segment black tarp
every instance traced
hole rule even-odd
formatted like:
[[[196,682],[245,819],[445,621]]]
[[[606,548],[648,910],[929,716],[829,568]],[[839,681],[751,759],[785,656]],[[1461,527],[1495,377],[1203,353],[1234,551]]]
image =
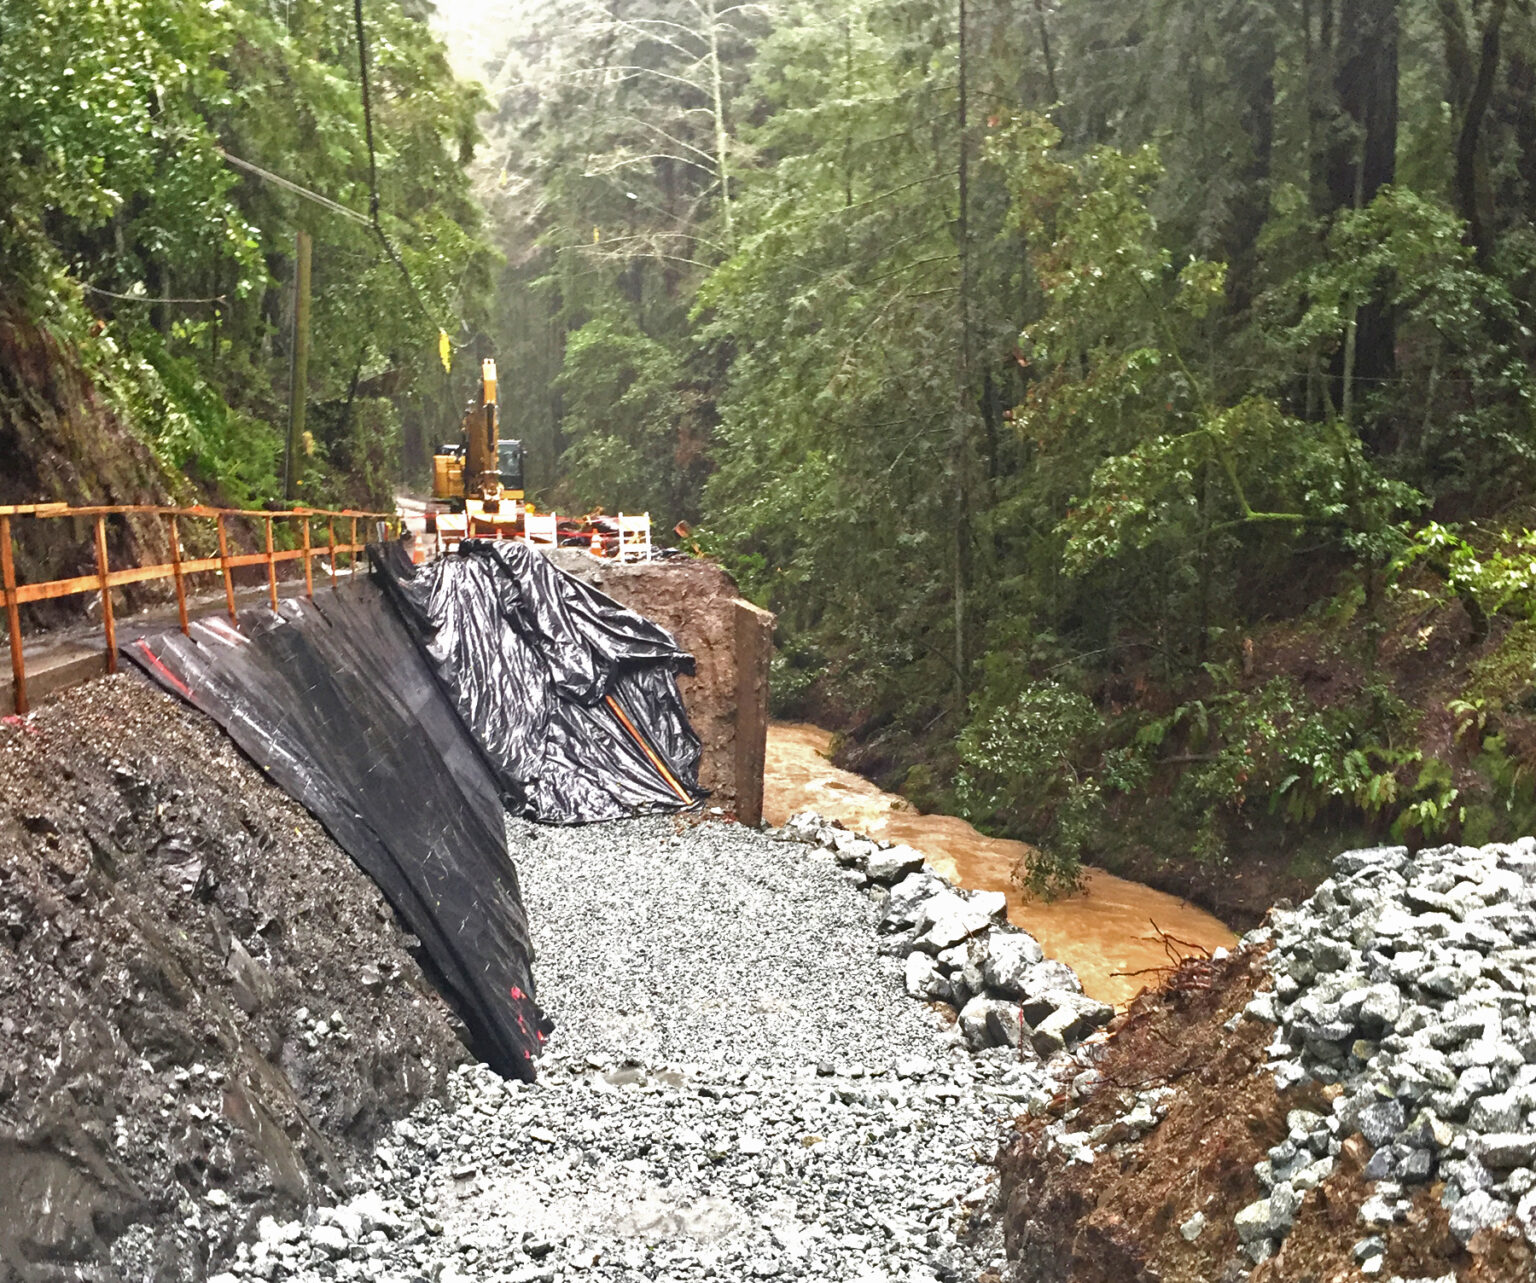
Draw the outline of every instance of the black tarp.
[[[311,812],[375,882],[423,947],[483,1058],[500,1073],[532,1081],[535,1055],[550,1027],[535,1004],[527,924],[516,873],[508,854],[498,783],[395,608],[372,579],[241,616],[238,631],[221,619],[194,623],[189,637],[174,631],[125,638],[121,649],[154,679],[218,721],[247,755]]]
[[[455,554],[416,568],[397,544],[370,548],[387,589],[495,772],[509,807],[536,821],[576,824],[695,806],[706,794],[697,787],[701,744],[688,722],[676,686],[676,674],[692,671],[692,659],[666,630],[558,569],[539,552],[520,542],[466,540]]]

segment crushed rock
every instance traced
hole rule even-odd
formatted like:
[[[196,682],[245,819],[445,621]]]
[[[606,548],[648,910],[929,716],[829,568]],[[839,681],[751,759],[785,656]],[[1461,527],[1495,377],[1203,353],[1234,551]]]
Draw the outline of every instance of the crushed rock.
[[[906,993],[907,962],[939,923],[969,928],[955,943],[1023,935],[1000,927],[989,900],[933,904],[950,889],[902,850],[890,855],[855,835],[810,842],[682,816],[564,829],[508,825],[536,944],[541,1001],[557,1023],[535,1085],[503,1084],[479,1066],[458,1071],[448,1103],[428,1106],[395,1127],[360,1180],[391,1219],[345,1238],[357,1218],[345,1204],[306,1223],[271,1224],[220,1266],[233,1279],[606,1280],[789,1279],[831,1283],[956,1283],[1003,1270],[993,1158],[1011,1117],[1048,1099],[1052,1072],[1069,1061],[1058,1040],[1043,1059],[1031,1041],[998,1046],[986,1031],[969,1041],[953,1008]],[[1043,1017],[1065,1008],[1090,1029],[1079,987],[1056,970]],[[1020,943],[1000,961],[1025,970],[1040,959]],[[940,973],[961,982],[964,949]],[[979,953],[972,974],[978,995],[987,992]]]
[[[1506,846],[1346,852],[1314,896],[1296,909],[1277,909],[1236,955],[1185,961],[1113,1024],[1107,1040],[1077,1050],[1078,1070],[1047,1108],[1033,1110],[1003,1162],[1012,1276],[1032,1282],[1158,1278],[1164,1283],[1375,1278],[1408,1281],[1454,1278],[1466,1283],[1530,1278],[1536,1269],[1530,1242],[1536,1150],[1536,1045],[1530,1033],[1531,995],[1536,993],[1536,840]]]

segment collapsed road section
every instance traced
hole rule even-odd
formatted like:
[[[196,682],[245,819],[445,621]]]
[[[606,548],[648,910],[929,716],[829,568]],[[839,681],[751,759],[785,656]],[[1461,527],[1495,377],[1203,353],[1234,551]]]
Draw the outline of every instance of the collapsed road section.
[[[521,542],[471,540],[460,543],[457,554],[416,568],[397,544],[371,550],[382,583],[494,770],[510,810],[542,822],[582,823],[694,806],[703,796],[697,786],[700,748],[677,691],[676,675],[693,669],[692,659],[663,628],[554,567],[540,552]]]
[[[504,839],[501,808],[493,777],[379,589],[360,583],[312,602],[286,601],[278,611],[249,611],[238,631],[218,619],[194,624],[188,636],[172,631],[136,638],[124,649],[151,677],[213,718],[274,781],[309,810],[378,885],[409,929],[418,936],[482,1056],[501,1072],[530,1077],[539,1039],[546,1031],[533,1002],[526,919]]]
[[[375,576],[313,599],[195,624],[187,632],[124,634],[124,651],[161,686],[222,724],[249,761],[206,721],[122,677],[89,686],[55,707],[0,728],[5,803],[0,808],[0,1208],[0,1280],[201,1278],[209,1255],[261,1215],[300,1210],[325,1186],[341,1194],[356,1156],[387,1122],[443,1089],[447,1069],[466,1058],[455,1013],[475,1051],[508,1078],[530,1080],[548,1024],[534,1002],[528,924],[506,843],[503,803],[552,821],[683,808],[698,800],[697,747],[677,697],[674,677],[690,660],[663,631],[572,580],[466,549],[466,555],[420,575],[374,550]],[[475,698],[476,680],[431,659],[446,619],[432,616],[433,586],[451,596],[455,572],[471,574],[493,608],[456,619],[454,639],[479,655],[504,652],[477,680],[509,683],[489,702]],[[458,712],[498,708],[497,736]],[[606,787],[575,788],[572,768]]]
[[[369,546],[374,575],[333,594],[245,613],[238,629],[218,620],[131,638],[123,649],[150,677],[215,719],[278,784],[310,810],[375,881],[422,945],[484,1059],[502,1074],[529,1079],[549,1026],[535,1004],[526,918],[503,830],[502,802],[532,819],[576,823],[695,805],[699,748],[682,708],[674,676],[690,662],[666,631],[553,568],[531,547],[471,541],[457,555],[417,569],[397,546]]]

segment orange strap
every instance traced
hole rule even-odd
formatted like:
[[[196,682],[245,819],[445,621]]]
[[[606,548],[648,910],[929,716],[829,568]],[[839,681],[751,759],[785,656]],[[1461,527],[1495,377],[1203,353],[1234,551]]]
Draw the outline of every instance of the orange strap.
[[[639,746],[651,763],[669,786],[686,805],[692,805],[694,801],[676,779],[623,712],[612,694],[605,696],[605,701],[626,730]]]

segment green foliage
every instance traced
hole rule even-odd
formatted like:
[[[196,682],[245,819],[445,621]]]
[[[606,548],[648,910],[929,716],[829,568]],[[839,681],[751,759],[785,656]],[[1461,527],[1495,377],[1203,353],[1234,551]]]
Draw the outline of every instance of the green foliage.
[[[1360,307],[1376,305],[1391,309],[1406,360],[1391,386],[1363,389],[1368,414],[1390,419],[1394,462],[1405,478],[1431,494],[1496,485],[1501,474],[1532,475],[1536,446],[1531,415],[1536,402],[1536,385],[1513,337],[1521,331],[1520,308],[1507,283],[1478,265],[1461,220],[1433,198],[1401,187],[1388,187],[1362,209],[1343,211],[1328,228],[1319,259],[1270,292],[1264,305],[1272,326],[1263,337],[1276,368],[1320,370],[1345,347]],[[1324,379],[1313,381],[1329,412],[1349,417],[1349,406],[1332,404],[1334,394]]]
[[[1406,528],[1404,544],[1390,569],[1394,582],[1400,583],[1413,565],[1425,565],[1436,573],[1450,593],[1487,615],[1509,612],[1527,620],[1536,615],[1536,534],[1528,530],[1496,534],[1497,545],[1482,554],[1455,528],[1431,521],[1418,529]],[[1412,589],[1413,594],[1423,599],[1431,596],[1424,589]]]
[[[1212,861],[1223,857],[1232,828],[1266,818],[1304,832],[1322,823],[1389,832],[1395,840],[1430,842],[1460,832],[1469,817],[1462,785],[1448,762],[1426,757],[1412,744],[1413,716],[1385,687],[1367,687],[1350,702],[1319,708],[1288,677],[1237,687],[1232,671],[1208,665],[1204,692],[1159,716],[1107,720],[1084,695],[1054,682],[1024,683],[999,698],[985,691],[958,743],[962,763],[956,790],[965,814],[976,822],[1002,826],[1039,845],[1042,854],[1029,871],[1030,885],[1041,891],[1069,886],[1080,857],[1105,850],[1113,838],[1116,798],[1137,798],[1169,817],[1190,840],[1192,853]],[[1507,757],[1502,740],[1489,735],[1472,763],[1485,797],[1497,799],[1498,815],[1486,806],[1485,831],[1508,834],[1505,817],[1536,820],[1536,786],[1529,771]],[[1483,711],[1462,705],[1464,733],[1474,735],[1486,724]]]
[[[0,230],[0,289],[34,318],[68,338],[105,393],[164,462],[222,499],[250,504],[277,496],[288,377],[290,256],[296,228],[313,232],[315,270],[309,397],[313,414],[337,422],[358,396],[427,396],[453,404],[435,362],[438,325],[458,333],[457,315],[474,316],[492,263],[462,168],[474,144],[478,94],[455,81],[428,29],[396,0],[368,5],[381,219],[411,276],[409,284],[371,230],[234,170],[219,152],[227,150],[364,213],[370,207],[352,6],[340,0],[294,6],[281,15],[263,0],[41,0],[0,0],[0,199],[9,213]],[[385,503],[400,470],[393,418],[351,419],[354,431],[372,423],[376,438],[312,457],[324,465],[311,481],[321,491]]]
[[[1054,894],[1076,887],[1080,859],[1102,808],[1098,784],[1087,771],[1104,726],[1096,708],[1080,694],[1055,683],[1028,683],[1008,700],[972,719],[958,741],[961,766],[955,791],[963,814],[979,824],[1001,817],[1025,826],[1038,851],[1026,869],[1026,883],[1035,893]]]
[[[567,446],[561,460],[564,482],[578,504],[588,509],[601,505],[611,509],[693,516],[688,500],[690,459],[680,446],[707,429],[687,422],[701,414],[697,396],[688,387],[681,359],[665,345],[647,336],[621,315],[595,318],[568,336],[563,370],[556,383],[564,396]]]
[[[236,412],[201,376],[192,358],[174,356],[155,330],[142,330],[135,335],[136,354],[143,364],[129,384],[129,422],[152,425],[149,440],[158,455],[175,469],[188,475],[205,493],[216,495],[233,506],[250,507],[274,495],[274,481],[280,468],[281,438],[269,425]]]
[[[1209,319],[1225,309],[1224,266],[1195,258],[1176,271],[1152,213],[1149,193],[1163,173],[1154,151],[1098,148],[1075,160],[1060,155],[1060,133],[1042,118],[1025,116],[990,141],[1020,195],[1015,216],[1031,247],[1042,298],[1039,317],[1025,326],[1019,342],[1034,377],[1014,417],[1018,430],[1030,440],[1050,487],[1042,497],[1066,508],[1060,527],[1063,569],[1075,576],[1126,566],[1139,575],[1146,551],[1205,562],[1196,574],[1209,577],[1212,555],[1245,556],[1245,545],[1221,537],[1265,529],[1270,540],[1322,535],[1358,550],[1381,543],[1394,512],[1417,501],[1413,490],[1378,474],[1357,439],[1333,418],[1311,421],[1288,413],[1271,397],[1248,393],[1227,404],[1210,356]]]

